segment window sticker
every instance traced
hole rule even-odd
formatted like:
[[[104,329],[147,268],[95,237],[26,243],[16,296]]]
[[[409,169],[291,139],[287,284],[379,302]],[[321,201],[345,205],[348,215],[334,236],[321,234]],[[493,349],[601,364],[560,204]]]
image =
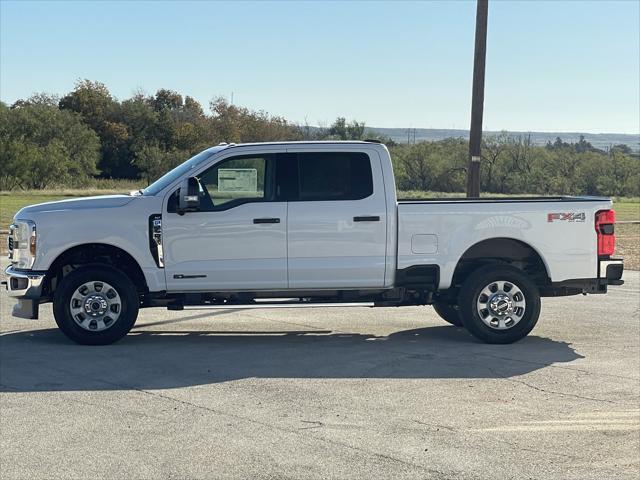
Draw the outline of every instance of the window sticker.
[[[228,168],[218,169],[218,192],[232,192],[257,193],[257,169],[253,168],[240,168],[232,169]]]

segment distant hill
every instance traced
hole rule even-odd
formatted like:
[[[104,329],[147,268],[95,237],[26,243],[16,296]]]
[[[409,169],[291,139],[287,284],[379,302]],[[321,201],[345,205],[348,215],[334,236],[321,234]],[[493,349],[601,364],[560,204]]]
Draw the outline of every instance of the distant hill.
[[[640,135],[608,133],[597,134],[574,132],[524,132],[510,131],[509,134],[515,136],[524,136],[531,135],[532,142],[536,145],[545,145],[549,142],[553,143],[558,136],[566,143],[577,143],[581,135],[595,147],[604,150],[616,144],[626,144],[634,151],[640,151]],[[367,130],[390,138],[398,143],[408,143],[409,134],[413,144],[415,130],[415,142],[441,140],[447,138],[469,138],[469,131],[460,129],[388,128],[367,127]],[[485,131],[483,135],[496,135],[502,132],[490,131]]]

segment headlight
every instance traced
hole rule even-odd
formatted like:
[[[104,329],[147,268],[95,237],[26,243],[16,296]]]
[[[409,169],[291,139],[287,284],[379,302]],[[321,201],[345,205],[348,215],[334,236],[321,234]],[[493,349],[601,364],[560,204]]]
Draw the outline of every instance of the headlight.
[[[10,228],[9,234],[10,236],[9,242],[10,246],[9,255],[11,262],[16,268],[25,269],[31,269],[35,261],[37,245],[36,225],[33,221],[27,220],[17,220]]]

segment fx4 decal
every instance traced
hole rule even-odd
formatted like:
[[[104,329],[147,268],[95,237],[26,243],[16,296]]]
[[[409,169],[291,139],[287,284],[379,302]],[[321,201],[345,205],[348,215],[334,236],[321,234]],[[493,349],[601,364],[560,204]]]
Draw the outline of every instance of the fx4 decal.
[[[547,220],[550,224],[555,221],[581,222],[585,222],[586,218],[585,212],[570,212],[566,213],[547,213]]]

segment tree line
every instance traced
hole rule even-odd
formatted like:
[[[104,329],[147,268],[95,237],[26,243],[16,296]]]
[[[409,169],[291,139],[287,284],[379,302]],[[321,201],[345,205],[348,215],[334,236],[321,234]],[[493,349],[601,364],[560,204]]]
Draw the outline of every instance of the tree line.
[[[511,136],[507,132],[483,139],[481,169],[481,191],[502,194],[579,195],[578,194],[635,197],[640,195],[640,160],[627,145],[615,145],[607,152],[597,149],[582,138],[577,143],[567,143],[558,138],[555,142],[542,146],[533,145],[529,136]],[[465,190],[468,155],[468,141],[461,139],[448,139],[437,142],[427,142],[411,145],[399,145],[391,149],[399,190],[461,192]]]
[[[361,139],[372,138],[385,142],[391,151],[399,190],[462,192],[465,188],[468,142],[462,138],[406,145],[401,145],[372,133],[364,123],[337,118],[332,125],[322,128],[294,124],[281,117],[231,104],[223,97],[214,98],[208,105],[208,112],[193,98],[168,89],[160,89],[153,96],[140,92],[122,101],[116,99],[103,83],[84,80],[77,82],[73,91],[61,97],[40,93],[10,105],[0,102],[0,190],[42,189],[54,186],[82,187],[95,178],[130,179],[148,183],[199,151],[221,142],[231,143],[294,140]],[[566,143],[559,139],[544,146],[534,146],[528,137],[515,137],[505,133],[484,139],[481,172],[482,191],[495,193],[578,194],[640,196],[640,177],[639,160],[626,145],[618,145],[606,152],[597,149],[583,139],[576,143]]]

